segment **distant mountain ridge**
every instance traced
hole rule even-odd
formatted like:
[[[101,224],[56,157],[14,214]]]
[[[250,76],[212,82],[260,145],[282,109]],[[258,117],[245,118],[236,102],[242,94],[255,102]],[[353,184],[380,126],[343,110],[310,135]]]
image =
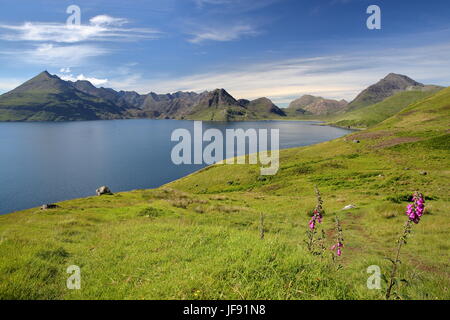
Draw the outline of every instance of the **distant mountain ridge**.
[[[118,91],[108,88],[97,88],[88,81],[80,80],[75,82],[62,80],[57,76],[44,71],[13,90],[0,96],[0,121],[63,121],[109,119],[140,118],[194,119],[219,121],[252,120],[286,117],[285,113],[268,99],[251,101],[247,104],[235,99],[224,89],[217,89],[213,91],[200,93],[180,91],[172,94],[159,94],[152,92],[142,95],[133,91]]]
[[[288,107],[288,110],[296,114],[302,114],[325,115],[335,113],[343,109],[347,106],[348,102],[345,100],[340,100],[340,101],[309,95],[303,95],[303,96],[291,102]]]
[[[45,71],[11,91],[0,96],[0,121],[62,121],[141,118],[162,119],[181,119],[221,121],[259,120],[307,117],[334,117],[347,114],[382,102],[399,93],[411,91],[411,95],[404,95],[401,104],[420,96],[435,92],[443,87],[431,85],[425,85],[403,75],[391,73],[381,80],[365,89],[352,101],[328,99],[310,95],[304,95],[290,103],[288,108],[281,109],[269,99],[264,97],[253,100],[241,99],[237,100],[224,89],[217,89],[200,93],[179,91],[174,93],[162,94],[151,92],[147,94],[140,94],[134,91],[118,91],[108,88],[96,87],[86,80],[66,81]],[[382,109],[385,115],[393,114],[389,108],[392,102],[370,109],[372,113]],[[339,117],[339,120],[351,119],[346,117]],[[393,109],[397,110],[400,106],[394,105]],[[414,93],[423,91],[423,95]]]
[[[80,120],[113,119],[120,119],[127,113],[125,109],[107,100],[89,94],[83,91],[77,89],[68,82],[61,79],[44,71],[11,91],[0,96],[0,120],[5,121],[60,121],[67,120],[71,121]]]
[[[404,75],[391,73],[384,78],[364,90],[353,100],[348,105],[347,110],[353,110],[375,104],[384,100],[389,97],[394,95],[399,92],[411,90],[425,91],[432,87],[438,87],[436,86],[427,86],[412,79]]]

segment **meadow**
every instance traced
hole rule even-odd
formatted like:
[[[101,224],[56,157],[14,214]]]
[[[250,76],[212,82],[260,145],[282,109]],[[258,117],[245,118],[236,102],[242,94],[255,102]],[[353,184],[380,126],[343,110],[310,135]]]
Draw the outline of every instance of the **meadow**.
[[[44,210],[37,208],[0,216],[0,299],[384,299],[387,283],[383,280],[381,290],[367,289],[368,267],[376,264],[385,275],[389,273],[396,246],[406,221],[405,208],[413,191],[424,193],[426,204],[425,214],[419,224],[413,226],[412,234],[402,252],[399,276],[406,280],[396,290],[399,299],[450,299],[450,243],[447,237],[450,226],[449,207],[449,166],[450,134],[449,129],[450,87],[411,105],[371,128],[334,140],[311,146],[280,151],[280,169],[275,176],[261,176],[257,165],[214,165],[157,189],[126,192],[61,202],[56,209]],[[315,185],[321,191],[325,213],[321,226],[325,233],[325,253],[321,256],[311,255],[304,242],[311,210],[316,206]],[[345,240],[339,268],[332,261],[330,248],[335,242],[334,215],[341,220]],[[66,286],[66,268],[74,264],[81,268],[81,290],[68,290]],[[260,214],[264,214],[264,240],[260,236]],[[354,209],[342,210],[346,205],[354,205]]]

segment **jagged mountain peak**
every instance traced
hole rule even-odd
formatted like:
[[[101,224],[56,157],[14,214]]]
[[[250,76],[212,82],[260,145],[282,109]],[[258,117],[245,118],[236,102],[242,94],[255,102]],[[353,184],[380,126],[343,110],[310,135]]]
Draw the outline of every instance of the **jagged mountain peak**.
[[[50,121],[134,118],[183,118],[232,121],[230,120],[267,119],[286,115],[267,98],[261,98],[253,101],[243,100],[238,101],[223,88],[219,88],[201,93],[179,91],[174,93],[160,94],[153,92],[147,94],[140,94],[134,91],[117,91],[113,89],[95,86],[88,80],[67,81],[51,74],[47,71],[43,71],[17,88],[0,96],[0,115],[3,108],[8,120],[13,121],[37,121],[41,120]],[[11,110],[17,110],[11,117]]]
[[[223,88],[221,89],[216,89],[212,91],[202,93],[200,96],[200,100],[199,104],[201,105],[205,105],[209,107],[228,106],[240,106],[239,102],[233,97],[224,89]]]
[[[348,106],[348,110],[353,110],[380,102],[389,97],[399,92],[404,91],[412,87],[424,87],[424,85],[412,79],[407,76],[400,74],[390,73],[386,76],[380,80],[376,83],[370,86],[361,92]]]
[[[262,98],[258,98],[251,101],[245,106],[247,109],[256,113],[260,113],[264,114],[269,117],[275,115],[282,116],[282,117],[286,116],[285,112],[277,106],[269,99],[265,97],[260,97]]]
[[[389,73],[385,78],[384,76],[383,80],[388,81],[402,81],[406,82],[411,85],[420,85],[420,83],[416,81],[405,75],[394,73]]]
[[[287,109],[298,114],[308,114],[323,115],[328,114],[335,113],[340,111],[347,106],[348,102],[343,99],[338,101],[331,99],[324,99],[326,98],[306,94],[295,100],[290,103]]]

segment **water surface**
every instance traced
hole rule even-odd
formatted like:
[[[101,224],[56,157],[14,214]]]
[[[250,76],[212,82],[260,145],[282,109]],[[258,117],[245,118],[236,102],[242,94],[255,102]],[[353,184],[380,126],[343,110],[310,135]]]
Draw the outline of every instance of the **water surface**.
[[[108,185],[114,192],[157,187],[191,173],[205,166],[203,165],[173,165],[170,155],[175,142],[170,141],[172,131],[178,128],[193,130],[193,121],[171,120],[145,120],[126,120],[49,123],[0,123],[0,214],[2,214],[64,200],[94,195],[96,187]],[[309,145],[337,138],[348,133],[345,129],[317,125],[313,122],[283,121],[258,121],[256,122],[203,122],[204,129],[217,128],[223,132],[227,129],[243,128],[268,129],[275,128],[280,130],[280,148],[286,148]]]

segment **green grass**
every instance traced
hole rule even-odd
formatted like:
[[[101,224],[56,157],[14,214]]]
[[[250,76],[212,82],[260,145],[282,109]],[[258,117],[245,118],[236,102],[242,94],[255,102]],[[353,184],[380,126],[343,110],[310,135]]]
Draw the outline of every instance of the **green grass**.
[[[260,177],[258,165],[215,165],[157,189],[136,191],[62,202],[59,208],[45,211],[30,209],[0,217],[0,298],[37,299],[383,299],[383,290],[369,290],[366,286],[368,265],[379,265],[384,273],[389,272],[390,262],[384,257],[393,257],[396,244],[406,218],[404,212],[409,194],[418,189],[426,195],[426,212],[420,224],[414,226],[412,235],[401,256],[400,276],[409,280],[409,285],[400,290],[404,299],[450,299],[450,245],[447,235],[450,227],[449,206],[449,130],[450,87],[413,105],[370,129],[354,133],[346,137],[308,147],[283,150],[280,154],[280,170],[276,176]],[[307,214],[315,205],[314,184],[321,190],[326,212],[323,225],[327,238],[326,247],[333,245],[334,228],[332,216],[337,213],[342,221],[345,243],[342,260],[343,269],[335,271],[328,254],[323,258],[312,256],[306,251],[303,240],[309,218]],[[82,290],[66,290],[66,268],[73,264],[81,266]],[[264,212],[265,240],[259,240],[259,215]],[[342,211],[347,204],[357,205],[356,209]]]
[[[441,89],[434,89],[429,91],[406,91],[398,93],[393,96],[386,99],[379,103],[360,108],[335,117],[329,122],[334,125],[345,127],[367,128],[377,124],[399,112],[411,104],[424,99],[439,91]]]
[[[222,107],[218,108],[210,107],[208,108],[200,107],[184,117],[186,119],[194,120],[211,121],[238,121],[261,120],[283,120],[287,117],[280,116],[274,113],[267,112],[264,110],[256,112],[255,110],[249,110],[242,107],[236,107]]]

